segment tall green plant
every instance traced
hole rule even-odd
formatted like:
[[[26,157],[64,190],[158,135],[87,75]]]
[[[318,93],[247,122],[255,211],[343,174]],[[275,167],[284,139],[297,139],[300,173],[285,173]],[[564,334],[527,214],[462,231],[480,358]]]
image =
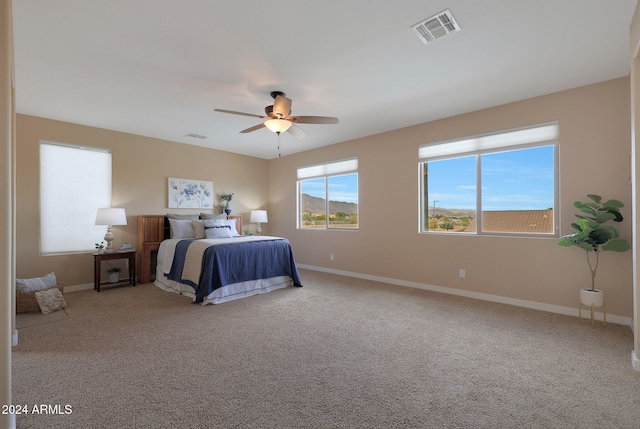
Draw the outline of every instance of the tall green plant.
[[[623,220],[620,210],[624,206],[622,202],[612,199],[602,203],[602,198],[597,195],[590,194],[586,196],[592,201],[583,202],[577,201],[573,204],[583,214],[575,214],[577,220],[570,225],[578,231],[562,237],[558,244],[566,247],[577,246],[585,250],[591,276],[591,291],[595,290],[595,279],[599,261],[599,254],[603,251],[625,252],[630,248],[630,244],[620,237],[620,233],[614,226],[604,224],[610,221],[619,222]],[[595,254],[595,258],[590,256]]]

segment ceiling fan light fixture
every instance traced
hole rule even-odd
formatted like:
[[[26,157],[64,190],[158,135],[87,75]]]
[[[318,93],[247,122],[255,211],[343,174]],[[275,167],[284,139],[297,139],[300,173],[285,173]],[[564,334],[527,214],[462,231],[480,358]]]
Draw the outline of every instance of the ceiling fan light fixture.
[[[264,122],[264,124],[268,129],[277,134],[287,131],[292,125],[290,121],[283,119],[271,119]]]

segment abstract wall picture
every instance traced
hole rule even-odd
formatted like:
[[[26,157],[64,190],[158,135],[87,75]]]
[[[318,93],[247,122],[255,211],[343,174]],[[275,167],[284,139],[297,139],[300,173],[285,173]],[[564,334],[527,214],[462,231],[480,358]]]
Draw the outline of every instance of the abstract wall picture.
[[[187,179],[173,178],[168,178],[168,208],[206,208],[211,209],[213,206],[213,182],[209,181],[203,181]]]

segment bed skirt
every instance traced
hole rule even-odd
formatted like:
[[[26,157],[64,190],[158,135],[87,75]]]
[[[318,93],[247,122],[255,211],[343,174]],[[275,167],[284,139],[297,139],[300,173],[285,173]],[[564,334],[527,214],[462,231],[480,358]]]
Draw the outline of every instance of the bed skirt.
[[[262,279],[231,284],[215,290],[203,300],[202,305],[213,304],[218,304],[233,300],[273,291],[284,287],[293,286],[293,281],[291,277],[287,276],[273,277],[275,278]],[[156,271],[156,277],[154,284],[161,289],[187,296],[195,301],[196,298],[194,289],[189,285],[170,280],[163,275],[163,267],[159,264]]]

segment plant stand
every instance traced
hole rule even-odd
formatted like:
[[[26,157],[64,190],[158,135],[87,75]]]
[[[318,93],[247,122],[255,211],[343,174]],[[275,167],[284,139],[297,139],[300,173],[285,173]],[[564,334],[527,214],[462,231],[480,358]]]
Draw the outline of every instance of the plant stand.
[[[582,319],[581,314],[582,308],[585,307],[590,309],[590,317],[591,323],[593,328],[595,328],[595,320],[594,318],[595,308],[602,308],[603,316],[603,326],[606,327],[606,303],[603,302],[602,306],[601,307],[597,307],[593,304],[589,305],[583,304],[581,300],[579,300],[579,304],[578,308],[579,314],[578,313],[579,317],[580,324]]]

